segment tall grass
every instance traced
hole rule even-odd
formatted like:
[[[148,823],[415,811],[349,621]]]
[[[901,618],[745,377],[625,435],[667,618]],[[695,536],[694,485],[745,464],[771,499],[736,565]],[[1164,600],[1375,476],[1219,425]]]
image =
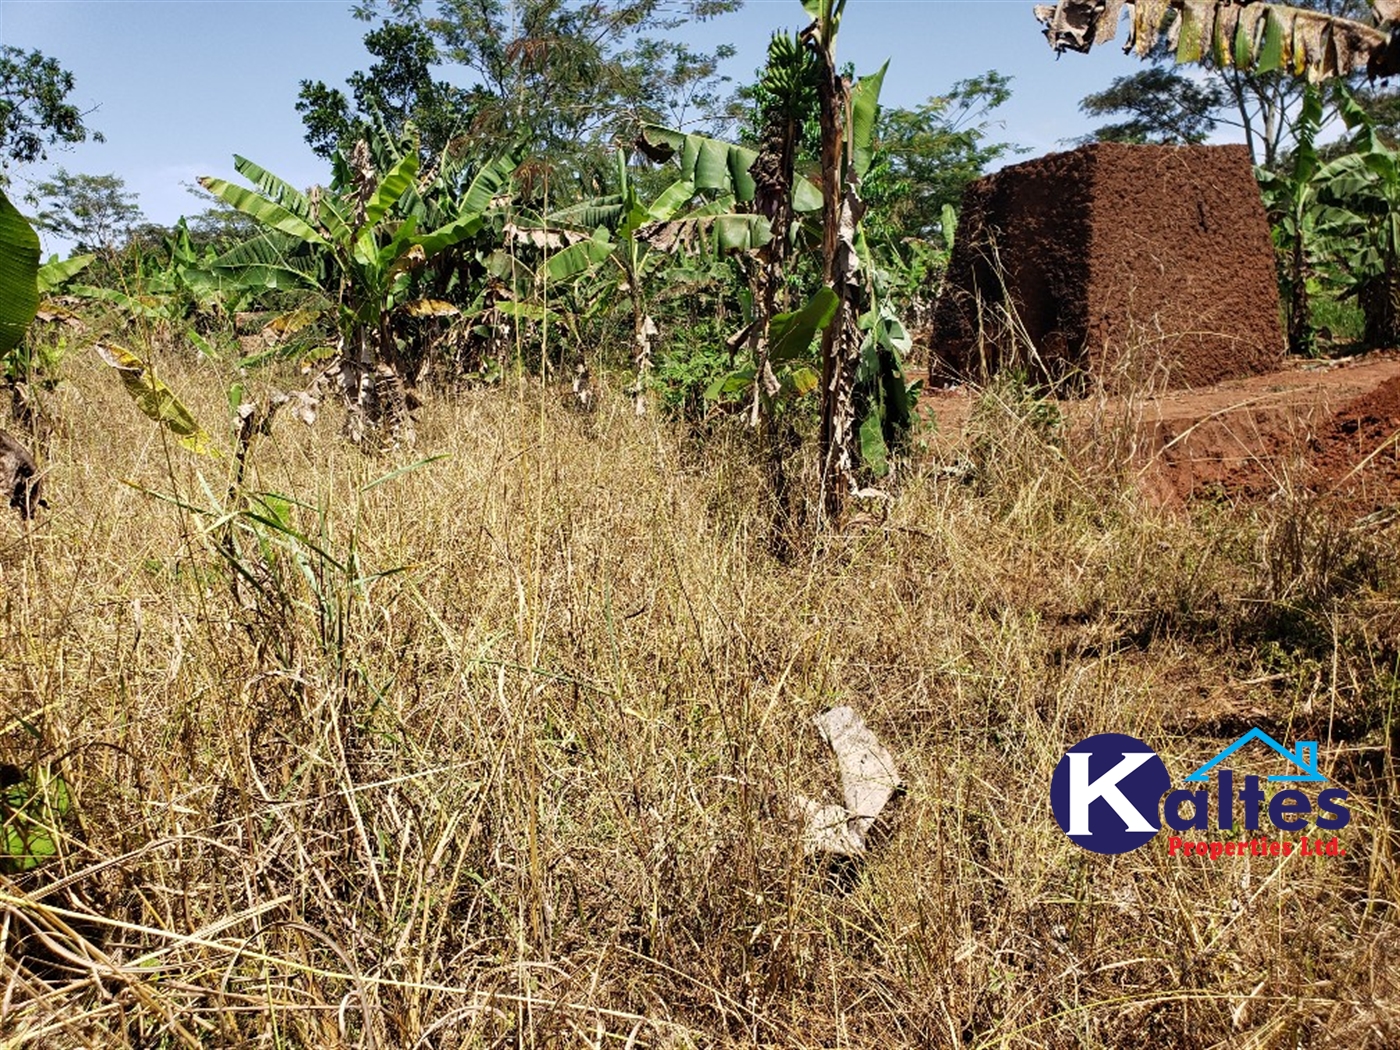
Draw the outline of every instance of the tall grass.
[[[286,417],[252,449],[243,492],[228,496],[229,462],[196,458],[166,441],[93,363],[75,359],[42,455],[52,512],[31,530],[0,521],[0,695],[5,763],[59,772],[74,798],[56,861],[0,880],[3,1045],[488,1047],[493,1046],[1392,1046],[1400,1044],[1393,533],[1357,535],[1338,571],[1312,564],[1318,531],[1284,522],[1315,511],[1285,499],[1256,510],[1212,505],[1185,516],[1144,505],[1125,474],[1068,441],[1025,391],[989,390],[975,420],[979,470],[915,470],[886,514],[779,561],[770,556],[763,469],[742,437],[713,436],[702,448],[610,393],[589,418],[568,411],[566,391],[526,383],[429,402],[415,451],[368,459],[336,439],[333,409],[311,430]],[[1049,775],[1066,747],[1094,731],[1130,732],[1154,744],[1178,774],[1209,757],[1246,722],[1322,743],[1325,769],[1354,791],[1345,861],[1169,858],[1161,842],[1117,859],[1086,854],[1058,832],[1048,806]],[[834,771],[810,720],[833,702],[856,705],[894,754],[909,788],[853,882],[837,885],[802,856],[790,796],[835,797]],[[215,371],[165,352],[158,363],[210,428],[225,415]]]

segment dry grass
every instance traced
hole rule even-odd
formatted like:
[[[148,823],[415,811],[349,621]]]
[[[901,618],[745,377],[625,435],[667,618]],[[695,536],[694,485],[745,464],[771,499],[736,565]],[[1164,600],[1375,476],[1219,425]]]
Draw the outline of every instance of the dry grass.
[[[336,440],[334,409],[312,431],[287,418],[251,454],[247,490],[287,496],[233,517],[235,547],[226,547],[228,463],[196,458],[162,439],[97,365],[74,360],[57,432],[39,447],[53,510],[29,531],[0,520],[0,695],[4,762],[57,769],[74,795],[59,860],[0,882],[3,1045],[371,1047],[612,1046],[1400,1046],[1393,533],[1356,533],[1342,556],[1299,501],[1171,514],[1154,511],[1002,391],[989,393],[976,432],[982,468],[972,482],[915,471],[888,511],[781,564],[768,556],[760,474],[737,439],[697,446],[613,396],[586,419],[531,383],[430,403],[415,452],[368,460]],[[1086,854],[1057,831],[1048,806],[1049,776],[1065,747],[1093,731],[1129,731],[1155,744],[1177,773],[1207,758],[1243,721],[1322,739],[1325,767],[1354,790],[1346,861],[1169,859],[1161,842],[1117,859]],[[847,888],[804,862],[786,812],[789,795],[835,790],[810,718],[833,701],[855,704],[893,751],[909,784],[882,841]],[[225,418],[216,370],[167,357],[165,372],[208,422]],[[373,486],[375,480],[431,454],[446,456]]]

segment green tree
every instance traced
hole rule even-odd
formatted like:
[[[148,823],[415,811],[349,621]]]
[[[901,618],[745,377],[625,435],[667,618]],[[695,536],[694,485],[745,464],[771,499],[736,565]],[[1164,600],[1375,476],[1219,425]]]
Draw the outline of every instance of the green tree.
[[[632,139],[646,122],[670,123],[679,116],[692,128],[723,115],[723,78],[718,75],[718,62],[733,52],[728,47],[702,54],[678,40],[683,25],[736,9],[743,0],[613,0],[438,0],[430,6],[419,0],[366,0],[355,12],[367,20],[385,11],[393,22],[421,25],[436,46],[436,62],[465,71],[477,84],[470,97],[471,120],[465,131],[475,143],[519,142],[559,177],[584,185],[609,179],[613,143]]]
[[[142,218],[136,194],[126,191],[124,180],[113,174],[101,175],[73,174],[60,167],[51,178],[35,185],[27,198],[40,209],[35,220],[37,226],[75,243],[77,250],[99,252],[110,257],[119,249]]]
[[[422,26],[408,22],[387,22],[364,36],[365,49],[378,60],[366,71],[353,73],[347,80],[350,96],[321,82],[302,81],[296,106],[306,129],[305,139],[315,153],[327,159],[365,136],[373,121],[380,119],[393,134],[402,135],[411,120],[419,132],[425,157],[439,154],[452,138],[469,126],[477,101],[474,94],[433,78],[430,68],[439,55],[432,38]]]
[[[75,87],[73,75],[62,68],[55,59],[45,56],[38,50],[25,51],[15,46],[0,45],[0,169],[12,163],[24,164],[47,159],[47,147],[72,145],[88,140],[103,141],[101,134],[89,131],[83,121],[91,111],[84,111],[68,100]]]
[[[1011,98],[1011,78],[994,70],[956,82],[948,92],[911,109],[882,107],[875,129],[875,161],[862,183],[863,198],[872,210],[867,222],[871,237],[932,239],[942,233],[943,208],[948,205],[959,207],[965,186],[982,175],[992,163],[1021,149],[1009,143],[991,141],[992,113]]]
[[[1176,71],[1162,66],[1154,66],[1131,75],[1116,77],[1107,89],[1087,95],[1080,103],[1080,111],[1090,117],[1118,116],[1123,119],[1099,127],[1083,141],[1101,141],[1164,145],[1202,144],[1217,128],[1221,112],[1231,101],[1222,84],[1214,80],[1198,83]]]

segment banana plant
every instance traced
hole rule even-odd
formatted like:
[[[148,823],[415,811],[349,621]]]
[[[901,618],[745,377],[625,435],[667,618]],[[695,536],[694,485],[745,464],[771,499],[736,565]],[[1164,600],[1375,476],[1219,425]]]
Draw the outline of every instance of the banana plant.
[[[57,388],[61,363],[67,352],[67,343],[63,339],[41,340],[34,338],[32,331],[6,354],[0,354],[0,377],[10,393],[13,417],[27,426],[32,425],[36,408],[35,391],[49,392]],[[45,322],[60,322],[81,328],[81,321],[67,306],[54,301],[53,297],[67,290],[65,286],[95,261],[96,256],[89,254],[63,260],[53,257],[37,269],[35,280],[40,302],[34,319]]]
[[[0,379],[10,392],[15,418],[26,421],[32,416],[31,383],[36,372],[52,373],[62,352],[53,352],[39,359],[28,330],[36,317],[57,320],[69,316],[65,310],[47,300],[95,260],[93,255],[78,256],[67,260],[52,259],[40,266],[40,245],[37,233],[0,190]]]
[[[590,236],[579,236],[545,261],[541,277],[555,283],[596,282],[595,300],[606,302],[624,294],[629,304],[633,328],[635,379],[632,391],[636,415],[646,414],[646,391],[657,328],[650,314],[649,285],[654,274],[664,261],[681,251],[722,255],[753,251],[768,243],[773,233],[768,219],[757,214],[736,212],[733,192],[693,206],[701,189],[733,190],[733,180],[727,167],[723,179],[717,174],[704,174],[698,187],[693,168],[649,202],[643,201],[628,170],[626,153],[619,149],[615,158],[619,194],[552,213],[545,219],[545,229],[581,235],[589,222],[599,222]]]
[[[1323,235],[1319,227],[1320,207],[1318,177],[1322,164],[1315,142],[1323,117],[1322,96],[1311,86],[1305,93],[1297,124],[1297,145],[1287,172],[1277,172],[1261,167],[1256,170],[1280,265],[1280,281],[1286,308],[1289,352],[1308,356],[1314,349],[1314,335],[1310,315],[1310,288]]]
[[[209,248],[200,256],[191,244],[185,219],[181,218],[172,232],[164,240],[164,251],[139,255],[135,263],[135,275],[127,288],[79,285],[70,289],[73,296],[106,303],[132,319],[175,326],[196,314],[227,318],[258,288],[216,276],[209,268],[217,254]],[[189,335],[203,353],[212,353],[212,347],[192,330]]]
[[[1341,92],[1340,113],[1353,134],[1352,151],[1322,166],[1315,176],[1318,198],[1322,206],[1317,222],[1340,276],[1361,305],[1365,320],[1365,340],[1369,346],[1400,346],[1400,153],[1381,142],[1364,110],[1345,92]]]
[[[866,208],[859,191],[875,155],[874,134],[883,79],[888,65],[852,84],[837,67],[836,48],[847,0],[803,0],[803,6],[813,21],[802,33],[803,44],[816,58],[821,137],[821,183],[823,191],[823,258],[826,288],[836,295],[836,311],[822,333],[822,398],[820,438],[821,504],[828,520],[840,520],[847,495],[859,490],[858,460],[879,477],[888,471],[888,450],[903,441],[913,423],[912,398],[918,391],[905,384],[899,352],[908,342],[889,307],[880,301],[860,223]]]
[[[423,294],[422,275],[432,261],[478,232],[495,195],[507,185],[514,163],[508,159],[486,165],[450,208],[425,200],[418,191],[419,155],[416,144],[381,174],[375,171],[366,142],[362,139],[347,156],[338,157],[333,187],[304,193],[245,158],[236,158],[235,169],[257,187],[256,191],[208,176],[198,181],[216,197],[266,226],[264,234],[220,256],[209,267],[214,274],[268,288],[319,291],[334,312],[339,338],[337,371],[347,410],[346,435],[359,444],[372,433],[386,432],[392,440],[413,440],[402,367],[396,352],[395,322],[406,316],[443,312],[450,307]]]

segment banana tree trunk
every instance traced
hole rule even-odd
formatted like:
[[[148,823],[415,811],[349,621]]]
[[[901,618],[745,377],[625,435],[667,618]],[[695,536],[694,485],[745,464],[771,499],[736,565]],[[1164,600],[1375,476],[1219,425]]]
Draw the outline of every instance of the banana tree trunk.
[[[375,349],[393,338],[385,322],[381,322],[380,331],[358,326],[348,340],[343,340],[339,372],[339,381],[347,412],[344,429],[345,436],[354,443],[368,449],[383,446],[392,447],[401,443],[412,444],[416,437],[409,409],[406,388],[402,377],[392,364],[382,359]]]
[[[633,296],[635,381],[632,390],[635,416],[644,417],[647,410],[646,393],[652,368],[654,343],[658,330],[653,319],[647,312],[645,303],[639,293]]]
[[[1388,259],[1384,273],[1368,280],[1361,286],[1359,298],[1365,321],[1365,340],[1368,346],[1390,348],[1400,346],[1400,259]]]
[[[1296,355],[1310,355],[1314,348],[1314,333],[1311,321],[1311,309],[1307,284],[1310,270],[1301,234],[1295,236],[1291,252],[1287,279],[1288,287],[1288,338],[1289,352]]]
[[[823,256],[827,285],[837,296],[836,312],[822,335],[822,399],[820,437],[821,503],[825,517],[832,522],[840,520],[847,494],[854,489],[854,390],[860,343],[856,319],[859,292],[859,265],[854,246],[855,230],[865,207],[857,195],[858,181],[846,159],[846,120],[850,107],[850,84],[836,69],[831,51],[818,40],[815,48],[819,61],[818,92],[820,107],[822,181],[824,199],[823,220]]]

